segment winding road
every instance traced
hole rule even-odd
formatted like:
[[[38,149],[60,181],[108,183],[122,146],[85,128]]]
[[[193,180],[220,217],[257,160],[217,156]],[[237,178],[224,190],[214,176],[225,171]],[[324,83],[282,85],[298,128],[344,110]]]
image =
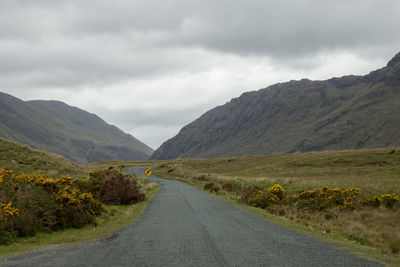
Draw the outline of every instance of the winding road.
[[[240,209],[220,199],[208,195],[197,188],[178,181],[166,180],[151,175],[151,179],[160,184],[161,188],[156,196],[152,200],[138,221],[125,228],[111,238],[90,243],[47,248],[37,250],[21,256],[10,257],[4,262],[0,266],[381,266],[380,264],[363,259],[336,248],[332,245],[308,236],[286,229]],[[138,176],[143,176],[145,168],[141,167],[130,168]]]

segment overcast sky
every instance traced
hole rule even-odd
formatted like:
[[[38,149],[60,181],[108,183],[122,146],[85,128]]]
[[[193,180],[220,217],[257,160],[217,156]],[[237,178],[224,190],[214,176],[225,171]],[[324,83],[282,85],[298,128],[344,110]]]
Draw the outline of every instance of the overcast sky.
[[[400,0],[394,0],[283,0],[156,0],[70,0],[66,1],[46,0],[0,0],[0,90],[25,100],[38,99],[56,99],[97,114],[106,121],[133,135],[155,149],[163,142],[177,134],[182,127],[213,107],[223,104],[244,92],[264,88],[274,83],[303,78],[322,79],[349,74],[366,74],[375,69],[383,67],[400,49]]]

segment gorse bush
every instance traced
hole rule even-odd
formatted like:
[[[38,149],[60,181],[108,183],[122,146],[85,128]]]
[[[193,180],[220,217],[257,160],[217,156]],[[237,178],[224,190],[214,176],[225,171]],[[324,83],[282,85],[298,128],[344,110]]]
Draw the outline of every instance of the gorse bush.
[[[137,178],[133,175],[127,175],[120,172],[114,169],[107,169],[109,170],[98,171],[90,173],[91,181],[90,187],[95,196],[100,199],[103,203],[110,204],[126,205],[144,201],[146,197],[141,187],[138,183]]]
[[[203,189],[206,190],[211,190],[215,184],[214,182],[207,182],[209,183],[205,183]]]
[[[379,208],[381,205],[389,209],[400,206],[400,199],[394,194],[385,194],[380,197],[376,196],[369,199],[359,200],[360,188],[348,188],[344,189],[336,188],[330,188],[326,186],[320,188],[316,190],[302,190],[297,194],[291,194],[289,197],[283,187],[278,184],[276,184],[266,189],[262,189],[260,186],[254,185],[250,185],[243,189],[238,200],[238,201],[255,207],[268,208],[277,205],[295,204],[298,210],[307,211],[322,211],[335,208],[350,210],[356,209],[358,207],[366,206],[375,208]],[[214,185],[216,183],[210,183],[206,186]]]
[[[400,202],[398,197],[394,194],[383,194],[381,197],[383,205],[388,208],[392,208]]]
[[[8,243],[14,239],[16,235],[14,228],[13,216],[18,216],[18,209],[11,206],[11,203],[4,203],[0,202],[0,244]]]
[[[223,189],[229,192],[230,192],[234,190],[234,183],[231,181],[225,181],[222,186]]]
[[[250,185],[246,187],[245,187],[239,199],[239,202],[243,203],[250,204],[250,202],[254,201],[254,199],[262,193],[262,188],[258,186],[254,185]]]
[[[257,207],[266,208],[274,205],[278,203],[279,201],[279,197],[278,197],[274,194],[268,193],[270,192],[265,192],[260,190],[257,194],[253,197],[249,199],[249,205]]]
[[[1,205],[0,218],[1,223],[0,230],[0,244],[6,244],[12,241],[16,236],[28,236],[33,235],[38,231],[43,231],[47,232],[58,229],[63,229],[69,227],[79,228],[88,224],[95,224],[95,217],[101,214],[103,210],[101,202],[93,197],[92,193],[89,191],[90,187],[89,181],[84,179],[74,179],[70,177],[64,177],[57,179],[50,178],[46,176],[34,174],[28,175],[15,175],[12,171],[0,169],[0,201]]]
[[[360,191],[358,188],[353,188],[343,189],[337,188],[331,189],[325,186],[315,191],[310,190],[308,191],[300,191],[299,195],[295,197],[297,200],[296,204],[299,209],[306,209],[310,210],[319,211],[334,207],[348,208],[352,209],[357,202]]]
[[[271,187],[267,188],[267,190],[263,190],[256,186],[250,186],[244,191],[240,200],[241,202],[246,203],[252,206],[264,208],[270,207],[277,204],[281,201],[286,199],[286,192],[281,185],[276,184]]]
[[[284,200],[286,197],[286,192],[283,188],[283,187],[278,184],[276,184],[271,187],[267,189],[267,193],[275,196],[280,200]]]
[[[381,198],[377,197],[379,196],[374,196],[374,197],[367,199],[359,201],[361,202],[359,203],[363,205],[363,206],[367,206],[375,208],[377,208],[381,206],[382,202]]]

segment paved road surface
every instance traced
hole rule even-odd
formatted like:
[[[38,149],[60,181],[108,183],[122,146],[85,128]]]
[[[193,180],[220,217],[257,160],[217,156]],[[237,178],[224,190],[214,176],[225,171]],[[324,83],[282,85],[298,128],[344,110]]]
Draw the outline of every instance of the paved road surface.
[[[331,245],[270,223],[259,217],[245,212],[222,200],[209,196],[197,188],[178,181],[163,180],[152,176],[152,179],[161,184],[161,189],[148,206],[145,212],[138,221],[122,230],[119,234],[109,239],[81,245],[74,245],[43,249],[29,254],[9,259],[0,266],[381,266],[377,263],[368,261],[335,248]],[[143,175],[144,168],[131,169],[138,175]]]

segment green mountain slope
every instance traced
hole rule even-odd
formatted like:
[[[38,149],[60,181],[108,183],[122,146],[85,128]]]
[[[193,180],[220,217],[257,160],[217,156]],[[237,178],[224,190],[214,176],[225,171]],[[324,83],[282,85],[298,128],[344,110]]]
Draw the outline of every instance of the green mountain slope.
[[[33,148],[53,152],[79,163],[92,162],[111,159],[128,160],[141,160],[146,159],[153,153],[152,149],[132,136],[125,133],[116,127],[108,124],[97,116],[82,110],[57,101],[23,101],[8,94],[0,93],[0,137],[22,143],[28,145]]]
[[[9,169],[13,170],[18,174],[26,173],[27,174],[32,173],[45,174],[55,178],[63,176],[82,177],[86,177],[89,175],[82,168],[61,156],[54,154],[30,149],[28,146],[23,145],[0,138],[0,168]]]
[[[276,84],[260,90],[245,93],[225,104],[208,111],[196,120],[182,128],[178,135],[167,141],[153,153],[151,159],[165,159],[191,157],[214,157],[257,154],[285,153],[326,150],[332,150],[400,146],[400,52],[383,68],[364,76],[348,76],[321,81],[302,80]]]

